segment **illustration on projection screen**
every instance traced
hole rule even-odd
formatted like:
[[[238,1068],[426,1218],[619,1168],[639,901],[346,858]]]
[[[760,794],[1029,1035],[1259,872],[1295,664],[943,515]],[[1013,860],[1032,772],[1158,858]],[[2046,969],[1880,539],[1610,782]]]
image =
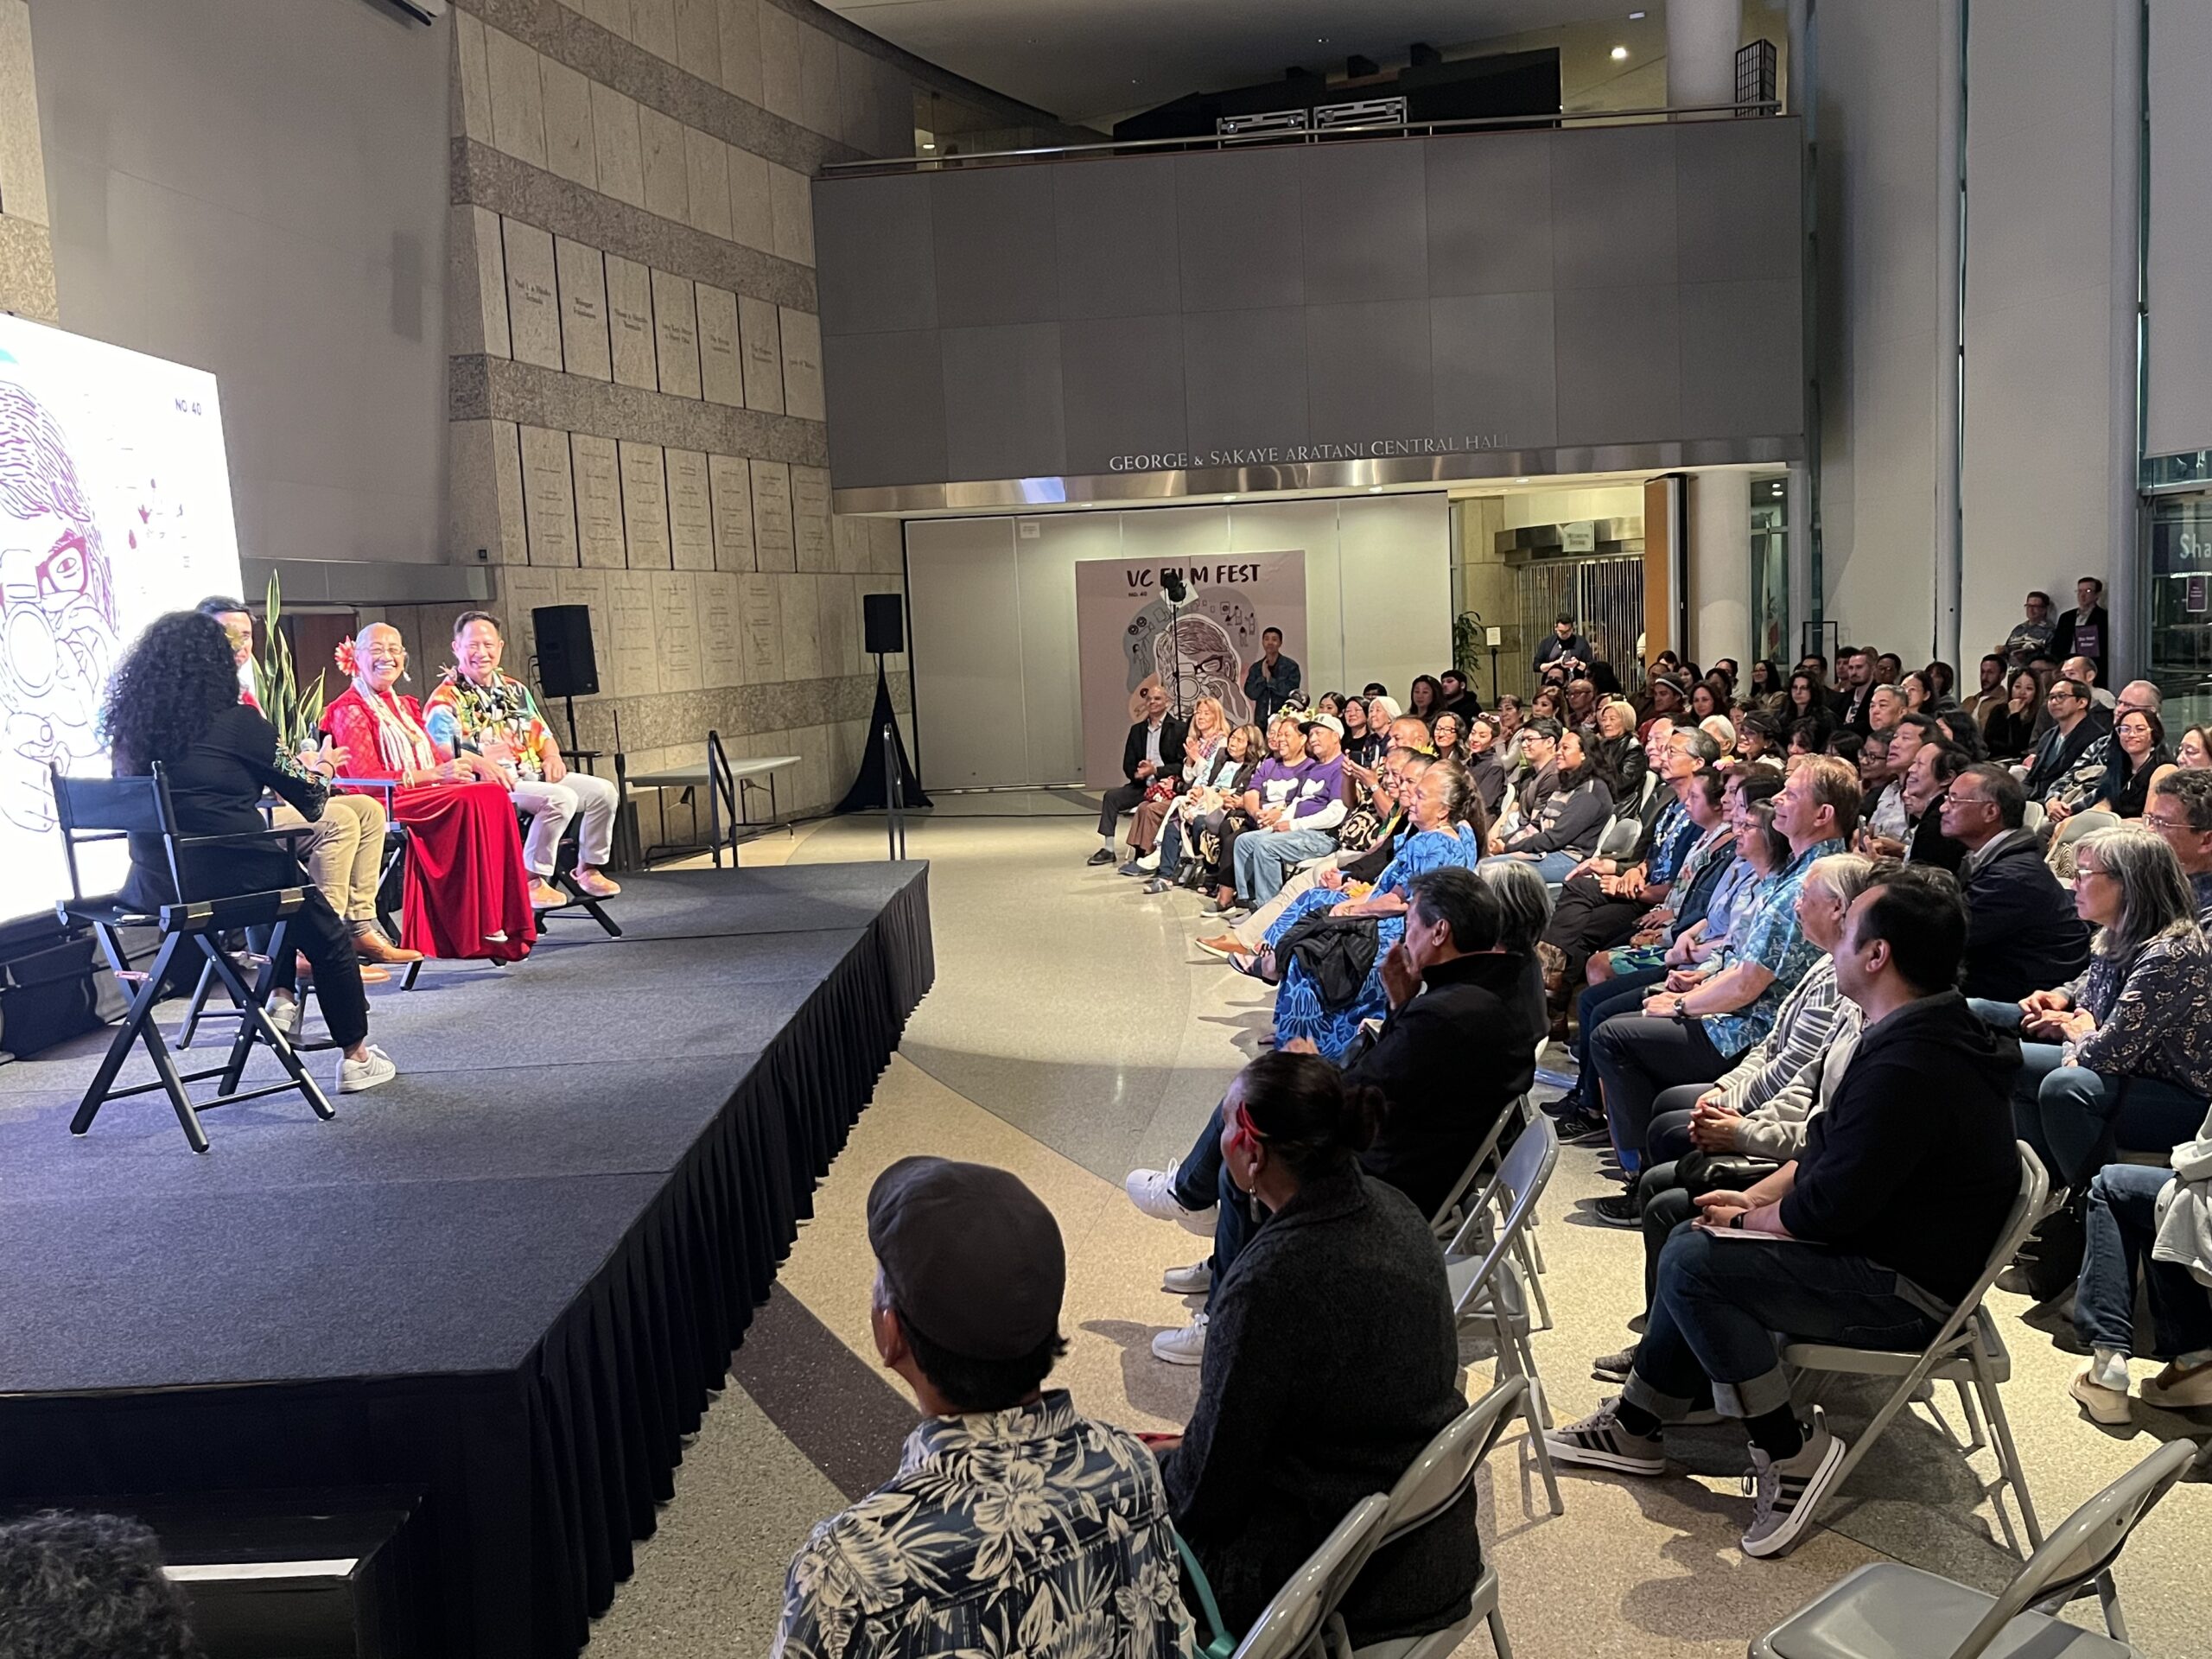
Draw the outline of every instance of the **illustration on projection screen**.
[[[48,766],[69,770],[101,752],[96,728],[101,690],[117,652],[119,621],[110,557],[66,436],[51,412],[20,385],[0,384],[0,707],[4,707],[5,772],[0,779],[0,816],[24,829],[45,831],[55,823]]]
[[[153,617],[240,588],[238,550],[214,376],[15,317],[0,316],[0,918],[35,912],[68,892],[48,771],[102,775],[109,767],[98,724],[108,674]],[[94,848],[83,874],[92,891],[121,869],[120,849]]]

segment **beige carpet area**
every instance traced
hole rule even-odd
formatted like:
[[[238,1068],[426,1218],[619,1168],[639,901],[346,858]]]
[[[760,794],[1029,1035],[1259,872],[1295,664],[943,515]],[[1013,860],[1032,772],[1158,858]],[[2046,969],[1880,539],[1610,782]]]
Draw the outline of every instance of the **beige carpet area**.
[[[612,1659],[764,1652],[772,1636],[786,1560],[814,1522],[890,1471],[913,1409],[875,1359],[866,1324],[872,1272],[862,1211],[870,1183],[894,1159],[925,1150],[1014,1168],[1053,1207],[1069,1245],[1068,1356],[1054,1377],[1088,1414],[1142,1429],[1178,1426],[1194,1401],[1198,1373],[1153,1360],[1149,1338],[1189,1313],[1159,1288],[1160,1269],[1204,1255],[1204,1242],[1136,1213],[1120,1187],[1128,1168],[1177,1158],[1268,1023],[1264,991],[1192,948],[1199,902],[1187,893],[1144,897],[1137,882],[1082,863],[1096,836],[1073,817],[951,816],[910,820],[910,854],[930,860],[938,978],[826,1183],[770,1302],[677,1475],[676,1496],[590,1645]],[[1751,1641],[1855,1566],[1888,1557],[1995,1588],[2011,1568],[1981,1488],[1995,1471],[1987,1451],[1967,1458],[1923,1410],[1891,1429],[1806,1542],[1784,1560],[1751,1561],[1735,1545],[1749,1512],[1742,1440],[1723,1427],[1669,1440],[1681,1472],[1648,1482],[1562,1471],[1566,1514],[1551,1516],[1516,1437],[1492,1453],[1481,1488],[1484,1547],[1499,1567],[1509,1633],[1522,1659],[1733,1659]],[[1580,1416],[1608,1392],[1590,1376],[1589,1359],[1623,1346],[1640,1297],[1640,1236],[1591,1218],[1588,1202],[1610,1189],[1593,1152],[1568,1148],[1542,1207],[1547,1288],[1555,1323],[1534,1342],[1556,1414]],[[2167,1438],[2212,1433],[2212,1413],[2189,1419],[2146,1410],[2119,1432],[2091,1425],[2064,1392],[2078,1361],[2023,1321],[2019,1298],[1995,1298],[2014,1370],[2003,1394],[2045,1527]],[[2202,1564],[2212,1493],[2194,1484],[2179,1489],[2135,1535],[2118,1573],[2132,1639],[2143,1653],[2172,1659],[2211,1654]],[[815,824],[747,844],[747,864],[881,859],[886,846],[880,818]],[[1866,1395],[1845,1389],[1830,1401],[1832,1422],[1847,1434],[1872,1408]],[[1955,1393],[1938,1400],[1949,1430],[1963,1431]],[[1478,1631],[1460,1651],[1488,1659],[1489,1638]],[[1471,1395],[1488,1385],[1485,1364],[1469,1376]]]

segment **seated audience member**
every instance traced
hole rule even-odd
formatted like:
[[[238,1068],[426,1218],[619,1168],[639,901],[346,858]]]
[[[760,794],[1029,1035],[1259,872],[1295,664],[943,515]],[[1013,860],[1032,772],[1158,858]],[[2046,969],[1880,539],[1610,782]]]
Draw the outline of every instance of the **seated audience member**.
[[[1815,676],[1801,669],[1790,676],[1783,713],[1793,728],[1808,721],[1819,729],[1819,741],[1812,746],[1815,753],[1823,747],[1838,723],[1837,716],[1823,695],[1823,688]]]
[[[1894,683],[1878,682],[1870,694],[1867,702],[1868,736],[1874,733],[1891,731],[1909,711],[1903,695]]]
[[[1167,818],[1224,747],[1229,730],[1226,714],[1218,699],[1203,696],[1196,701],[1183,745],[1182,763],[1174,781],[1174,793],[1160,789],[1149,790],[1135,810],[1128,838],[1131,858],[1119,867],[1119,874],[1131,877],[1149,876],[1159,869],[1159,843]]]
[[[1181,1440],[1160,1456],[1175,1526],[1206,1573],[1229,1629],[1241,1633],[1357,1501],[1391,1486],[1433,1438],[1466,1408],[1459,1386],[1455,1324],[1444,1265],[1424,1216],[1402,1194],[1364,1174],[1358,1157],[1373,1140],[1378,1098],[1310,1054],[1275,1053],[1256,1058],[1237,1076],[1225,1101],[1222,1154],[1231,1185],[1269,1214],[1216,1292],[1195,1408]],[[1464,1616],[1481,1564],[1472,1487],[1432,1522],[1377,1554],[1360,1573],[1340,1609],[1355,1646],[1440,1630]]]
[[[1281,713],[1267,727],[1268,755],[1255,768],[1219,838],[1217,855],[1209,867],[1208,876],[1215,887],[1214,911],[1222,913],[1238,908],[1235,887],[1235,845],[1243,834],[1271,829],[1288,820],[1293,808],[1304,796],[1308,773],[1303,732],[1298,715]]]
[[[2019,1135],[2041,1154],[2056,1186],[2079,1195],[2090,1175],[2117,1150],[2166,1151],[2193,1133],[2212,1096],[2212,951],[2196,922],[2194,894],[2171,847],[2153,831],[2134,825],[2090,832],[2077,843],[2074,899],[2082,918],[2097,929],[2088,969],[2064,986],[2032,992],[2016,1004],[1977,1003],[1977,1012],[2023,1034],[2024,1064],[2015,1098]]]
[[[2024,667],[2011,674],[2003,699],[1984,709],[1980,719],[1984,741],[1991,759],[2008,762],[2025,759],[2036,745],[2036,728],[2043,702],[2043,690],[2035,672]]]
[[[1133,812],[1155,782],[1176,775],[1181,765],[1186,725],[1169,713],[1169,697],[1165,689],[1155,683],[1145,688],[1145,715],[1133,723],[1125,740],[1122,766],[1126,783],[1104,791],[1099,822],[1100,846],[1086,861],[1094,867],[1116,863],[1114,848],[1116,821],[1121,815]]]
[[[1523,699],[1513,694],[1506,694],[1497,698],[1493,717],[1499,743],[1502,748],[1510,748],[1527,717]]]
[[[1347,697],[1339,717],[1345,728],[1344,748],[1346,775],[1364,786],[1372,785],[1374,771],[1387,749],[1387,737],[1380,728],[1370,728],[1368,701],[1359,697]]]
[[[1699,836],[1682,799],[1688,780],[1717,762],[1719,752],[1711,738],[1694,728],[1677,731],[1662,723],[1654,725],[1650,764],[1661,780],[1640,814],[1637,847],[1622,859],[1592,855],[1570,873],[1563,885],[1546,941],[1558,954],[1548,972],[1557,975],[1560,995],[1582,983],[1586,963],[1595,951],[1626,942],[1647,910],[1665,901],[1684,859]]]
[[[1599,760],[1614,782],[1617,798],[1624,808],[1635,806],[1649,769],[1649,747],[1637,737],[1637,721],[1633,706],[1624,699],[1614,697],[1599,702],[1592,731],[1585,735],[1585,748]]]
[[[1524,758],[1539,770],[1539,780],[1532,815],[1512,831],[1491,836],[1491,855],[1532,862],[1546,881],[1563,881],[1580,862],[1595,851],[1599,836],[1613,808],[1611,796],[1590,767],[1577,732],[1560,729],[1555,721],[1534,721],[1523,733]],[[1541,780],[1549,772],[1549,787]]]
[[[1734,753],[1738,764],[1764,760],[1779,763],[1785,758],[1782,729],[1777,719],[1772,714],[1754,710],[1746,712],[1743,719],[1736,722],[1737,741]]]
[[[1142,890],[1148,893],[1165,892],[1171,884],[1200,885],[1208,860],[1200,849],[1200,842],[1210,838],[1217,845],[1227,816],[1267,753],[1267,739],[1258,726],[1248,724],[1232,728],[1206,761],[1189,779],[1185,791],[1171,803],[1160,835],[1158,871]]]
[[[311,879],[334,910],[352,929],[365,982],[380,982],[391,977],[383,964],[404,964],[422,959],[422,953],[395,945],[383,934],[375,903],[382,876],[387,818],[381,803],[369,795],[328,793],[320,818],[310,821],[287,800],[276,808],[270,821],[276,828],[305,830],[306,836],[296,842]],[[253,621],[241,601],[218,596],[203,600],[196,608],[224,629],[240,675],[239,701],[259,709],[250,685]],[[327,780],[344,771],[346,755],[326,740],[320,748],[303,750],[296,759],[300,766]]]
[[[1950,742],[1937,741],[1922,744],[1903,780],[1907,834],[1902,842],[1878,847],[1875,855],[1903,858],[1907,861],[1955,872],[1966,853],[1963,845],[1942,832],[1940,803],[1951,781],[1974,762],[1965,749]]]
[[[1993,710],[2003,709],[2008,699],[2006,683],[2009,666],[2002,654],[1993,653],[1983,656],[1978,666],[1979,683],[1974,695],[1964,701],[1963,706],[1978,725]]]
[[[2089,934],[2068,893],[2053,874],[2033,834],[2024,827],[2026,797],[2020,782],[1993,761],[1968,767],[1951,780],[1940,808],[1940,830],[1966,849],[1958,870],[1969,919],[1961,988],[1969,997],[2016,1003],[2034,991],[2070,981],[2089,965]]]
[[[190,1627],[188,1604],[180,1587],[168,1578],[155,1533],[141,1521],[104,1514],[45,1510],[0,1523],[0,1651],[11,1659],[199,1659],[201,1651]]]
[[[1421,776],[1411,813],[1413,830],[1368,894],[1359,898],[1321,887],[1310,891],[1279,917],[1259,957],[1234,963],[1256,978],[1281,977],[1273,1027],[1279,1046],[1306,1038],[1323,1057],[1337,1061],[1349,1051],[1364,1019],[1382,1017],[1389,1007],[1380,976],[1381,963],[1404,931],[1408,891],[1415,876],[1452,865],[1471,869],[1480,855],[1479,805],[1473,799],[1471,784],[1464,769],[1439,761]],[[1373,918],[1376,929],[1374,962],[1351,995],[1331,995],[1294,952],[1290,935],[1306,917],[1325,914],[1344,920]]]
[[[1569,681],[1566,689],[1567,706],[1564,715],[1564,721],[1586,732],[1592,731],[1599,704],[1598,692],[1594,683],[1586,677],[1578,676]]]
[[[1969,763],[1976,763],[1989,758],[1980,724],[1969,712],[1962,709],[1954,709],[1942,712],[1937,717],[1940,740],[1965,751]]]
[[[1900,857],[1910,834],[1910,813],[1904,798],[1905,781],[1920,747],[1936,738],[1939,731],[1932,716],[1916,712],[1902,715],[1889,732],[1889,741],[1877,772],[1870,774],[1862,765],[1862,780],[1879,786],[1866,805],[1859,836],[1860,850],[1877,856]]]
[[[164,771],[179,832],[185,836],[253,836],[267,830],[257,805],[264,790],[275,792],[312,822],[324,808],[325,781],[282,764],[275,730],[257,709],[239,702],[232,645],[218,622],[195,612],[174,612],[154,620],[107,677],[101,723],[115,777],[148,777],[157,762]],[[181,874],[198,899],[232,896],[306,886],[305,903],[286,930],[289,946],[272,961],[270,1020],[289,1036],[297,1033],[296,959],[308,960],[329,1035],[342,1049],[336,1087],[346,1094],[376,1088],[397,1075],[389,1056],[368,1043],[369,1012],[353,933],[283,843],[264,841],[188,850]],[[125,904],[149,913],[178,899],[165,844],[157,834],[129,837],[130,869],[119,893]]]
[[[2074,1310],[2075,1328],[2092,1357],[2069,1389],[2097,1422],[2118,1426],[2131,1421],[2128,1360],[2139,1355],[2169,1362],[2139,1391],[2146,1406],[2182,1412],[2212,1406],[2212,1120],[2205,1122],[2191,1141],[2175,1147],[2171,1167],[2108,1164],[2089,1182],[2084,1217],[2085,1249]],[[2153,1327],[2149,1343],[2139,1344],[2134,1314],[2139,1275],[2145,1285]]]
[[[396,683],[404,676],[407,653],[397,629],[376,623],[340,646],[339,664],[353,677],[351,685],[326,708],[321,727],[348,755],[346,776],[390,786],[392,815],[412,836],[402,915],[403,944],[439,958],[513,960],[526,955],[537,933],[519,830],[503,774],[491,760],[462,748],[442,756],[428,734],[418,700],[397,693]]]
[[[1498,950],[1523,962],[1522,991],[1532,1024],[1541,1033],[1549,1017],[1535,949],[1552,912],[1552,897],[1547,887],[1529,865],[1499,861],[1478,868],[1476,873],[1496,893],[1500,906]]]
[[[2212,734],[2204,726],[2192,726],[2184,730],[2176,745],[2176,762],[2179,769],[2185,771],[2212,769]]]
[[[1346,1084],[1379,1090],[1382,1111],[1376,1140],[1361,1158],[1368,1173],[1405,1193],[1424,1215],[1433,1215],[1499,1118],[1530,1085],[1542,1030],[1540,1009],[1528,993],[1530,959],[1525,927],[1506,931],[1507,894],[1470,870],[1446,868],[1414,879],[1406,933],[1380,967],[1389,1010],[1372,1039],[1356,1043],[1341,1068]],[[1219,1151],[1225,1107],[1217,1109],[1176,1170],[1135,1169],[1124,1180],[1129,1197],[1144,1213],[1194,1228],[1210,1217],[1215,1247],[1209,1260],[1169,1272],[1166,1287],[1186,1294],[1212,1292],[1252,1236],[1253,1218],[1226,1179]],[[1154,1352],[1171,1363],[1198,1363],[1206,1338],[1203,1313],[1189,1327],[1155,1338]],[[1287,1052],[1313,1052],[1310,1042],[1287,1044]],[[1471,1072],[1468,1056],[1483,1054],[1485,1065]]]
[[[1465,761],[1487,817],[1494,822],[1502,810],[1507,788],[1507,772],[1501,758],[1496,725],[1489,716],[1477,715],[1468,721]]]
[[[2114,719],[2110,737],[2103,747],[2106,766],[2094,788],[2079,802],[2078,810],[2107,810],[2125,820],[2142,817],[2151,788],[2159,776],[2174,768],[2174,758],[2165,744],[2164,726],[2158,713],[2132,707],[2120,711]],[[2062,820],[2073,810],[2063,802],[2054,802],[2049,810],[2051,817]]]
[[[1662,674],[1652,678],[1647,683],[1646,693],[1649,700],[1637,733],[1640,741],[1647,739],[1649,724],[1658,719],[1665,719],[1674,723],[1693,724],[1687,714],[1687,691],[1683,682],[1669,674]]]
[[[1777,1353],[1775,1335],[1906,1351],[1920,1349],[1981,1274],[2018,1192],[2018,1169],[2005,1097],[2018,1062],[2016,1043],[1976,1020],[1955,987],[1965,938],[1965,909],[1948,874],[1888,865],[1849,909],[1834,963],[1840,991],[1862,1008],[1865,1023],[1855,1052],[1826,1109],[1813,1119],[1799,1156],[1748,1190],[1704,1194],[1698,1222],[1678,1227],[1662,1252],[1648,1326],[1620,1398],[1548,1437],[1555,1459],[1630,1474],[1660,1475],[1666,1468],[1663,1427],[1705,1403],[1743,1421],[1752,1446],[1754,1511],[1742,1546],[1753,1557],[1782,1554],[1796,1543],[1831,1487],[1847,1451],[1815,1408],[1808,1429],[1800,1422]],[[1758,1234],[1744,1243],[1716,1237],[1721,1230]]]
[[[1456,669],[1444,671],[1439,677],[1443,696],[1443,709],[1458,716],[1463,722],[1482,712],[1479,701],[1464,674]]]
[[[2102,779],[2103,766],[2098,746],[2107,729],[2103,718],[2094,710],[2088,686],[2074,679],[2062,679],[2050,685],[2044,705],[2053,724],[2037,743],[2021,777],[2028,797],[2050,809],[2068,807],[2094,789]]]
[[[899,1471],[887,1483],[816,1527],[791,1564],[774,1659],[1030,1651],[1039,1628],[1084,1630],[1102,1651],[1147,1659],[1192,1659],[1195,1630],[1175,1587],[1180,1576],[1166,1485],[1148,1449],[1135,1434],[1079,1416],[1067,1391],[1041,1386],[1067,1345],[1058,1332],[1065,1273],[1063,1240],[1050,1211],[1007,1171],[927,1156],[895,1162],[876,1179],[868,1202],[868,1236],[878,1264],[869,1323],[878,1355],[912,1389],[925,1420],[908,1436]]]
[[[2190,886],[2200,926],[2212,935],[2212,772],[2175,772],[2157,779],[2143,817],[2144,824],[2162,836],[2175,854]]]
[[[1463,760],[1461,721],[1457,715],[1446,710],[1439,714],[1431,727],[1433,745],[1439,758],[1456,761]]]
[[[1778,792],[1783,779],[1756,769],[1725,774],[1709,770],[1694,777],[1685,798],[1700,837],[1686,857],[1675,894],[1644,914],[1628,946],[1593,953],[1586,966],[1586,986],[1576,995],[1572,1052],[1577,1070],[1575,1084],[1544,1109],[1559,1118],[1561,1139],[1610,1140],[1589,1044],[1606,1020],[1618,1014],[1639,1011],[1646,993],[1675,969],[1688,967],[1725,946],[1738,913],[1748,919],[1762,878],[1754,864],[1739,852],[1738,827],[1747,807]]]
[[[1887,729],[1872,731],[1858,741],[1853,763],[1861,782],[1863,796],[1869,802],[1873,801],[1891,780],[1887,760],[1892,735]]]
[[[2087,657],[2069,654],[2063,658],[2060,666],[2061,677],[2075,679],[2089,688],[2091,701],[2096,709],[2109,715],[2118,707],[2119,698],[2103,685],[2096,664]]]
[[[1349,813],[1338,831],[1333,857],[1294,872],[1274,895],[1220,935],[1197,939],[1198,947],[1220,958],[1255,956],[1263,948],[1266,936],[1281,913],[1314,887],[1371,886],[1389,864],[1411,826],[1411,811],[1421,776],[1435,762],[1402,748],[1389,752],[1364,803]]]
[[[1783,1001],[1819,957],[1798,921],[1796,901],[1807,870],[1815,859],[1841,851],[1860,804],[1856,780],[1841,764],[1817,759],[1801,766],[1774,798],[1770,825],[1752,824],[1778,860],[1786,843],[1788,861],[1764,882],[1748,925],[1707,970],[1675,979],[1646,999],[1639,1014],[1609,1019],[1591,1042],[1591,1055],[1599,1079],[1603,1104],[1625,1175],[1637,1173],[1644,1162],[1644,1138],[1656,1092],[1669,1086],[1714,1081],[1767,1034]]]
[[[621,890],[601,869],[610,855],[618,791],[612,781],[569,769],[528,687],[500,671],[505,645],[498,620],[486,612],[471,611],[458,618],[452,639],[457,668],[433,693],[426,706],[426,722],[437,724],[440,709],[450,712],[461,742],[497,766],[512,802],[531,823],[524,849],[525,865],[534,879],[531,899],[541,908],[566,904],[569,895],[550,883],[568,825],[582,815],[574,880],[593,898],[612,897]]]
[[[1440,683],[1434,677],[1425,674],[1417,677],[1410,683],[1406,707],[1407,716],[1422,721],[1425,726],[1432,725],[1436,716],[1444,710],[1445,702]]]
[[[1235,846],[1233,882],[1241,902],[1250,908],[1272,899],[1296,864],[1328,855],[1337,849],[1336,832],[1348,813],[1340,748],[1341,724],[1334,716],[1316,714],[1301,722],[1300,729],[1306,746],[1304,780],[1287,812],[1238,837]]]
[[[1836,1036],[1844,1002],[1835,987],[1833,958],[1844,913],[1868,880],[1872,862],[1861,855],[1847,853],[1818,859],[1808,868],[1796,901],[1797,920],[1808,941],[1821,953],[1783,1003],[1768,1033],[1713,1084],[1677,1085],[1658,1094],[1645,1138],[1647,1154],[1642,1176],[1629,1180],[1625,1192],[1600,1198],[1593,1208],[1601,1219],[1622,1227],[1637,1224],[1652,1192],[1679,1185],[1675,1161],[1694,1151],[1713,1155],[1764,1158],[1778,1163],[1770,1148],[1780,1144],[1793,1151],[1805,1118],[1809,1092],[1791,1090]]]

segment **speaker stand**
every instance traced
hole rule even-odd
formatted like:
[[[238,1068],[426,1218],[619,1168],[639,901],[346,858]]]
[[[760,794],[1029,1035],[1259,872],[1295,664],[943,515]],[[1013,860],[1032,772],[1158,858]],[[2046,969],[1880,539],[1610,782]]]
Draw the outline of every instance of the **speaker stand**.
[[[574,697],[571,694],[564,698],[566,708],[566,719],[570,738],[569,750],[572,753],[580,750],[581,747],[578,739]]]
[[[881,750],[882,734],[887,724],[891,728],[905,808],[926,808],[931,805],[908,758],[892,703],[882,653],[877,652],[878,680],[874,705],[868,721],[861,756],[855,780],[835,811],[841,814],[861,810],[887,809],[886,772]]]

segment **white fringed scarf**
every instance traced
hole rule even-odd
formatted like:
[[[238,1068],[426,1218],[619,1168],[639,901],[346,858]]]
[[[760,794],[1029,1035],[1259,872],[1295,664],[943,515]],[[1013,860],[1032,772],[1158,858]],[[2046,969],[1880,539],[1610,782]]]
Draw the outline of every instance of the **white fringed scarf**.
[[[435,749],[425,730],[393,694],[380,694],[357,678],[353,688],[376,719],[380,756],[385,766],[399,775],[411,770],[433,768],[439,764]]]

